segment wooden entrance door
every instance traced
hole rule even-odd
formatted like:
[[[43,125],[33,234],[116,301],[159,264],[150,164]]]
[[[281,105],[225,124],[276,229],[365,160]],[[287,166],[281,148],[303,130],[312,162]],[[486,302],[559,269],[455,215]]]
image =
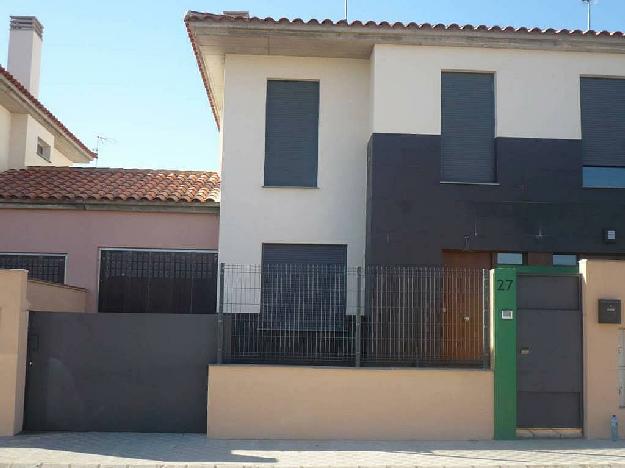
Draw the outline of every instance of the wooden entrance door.
[[[483,358],[484,348],[483,344],[484,334],[483,326],[484,302],[484,294],[479,286],[485,277],[479,270],[489,270],[492,265],[492,254],[488,252],[443,251],[443,263],[445,267],[452,267],[444,269],[441,319],[442,349],[442,358],[448,361],[466,362],[479,361]]]

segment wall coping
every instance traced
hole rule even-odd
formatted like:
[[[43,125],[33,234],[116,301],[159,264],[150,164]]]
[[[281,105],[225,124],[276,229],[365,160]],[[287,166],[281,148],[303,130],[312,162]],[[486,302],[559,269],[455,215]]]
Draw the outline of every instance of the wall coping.
[[[53,282],[36,279],[28,279],[28,283],[31,283],[44,285],[49,286],[74,290],[87,293],[88,289],[72,285],[66,284],[55,283]]]
[[[469,372],[494,373],[491,368],[486,369],[478,368],[455,368],[433,367],[352,367],[330,366],[311,366],[289,365],[254,364],[209,364],[209,368],[213,367],[222,368],[264,368],[281,369],[279,368],[290,369],[319,370],[335,370],[358,371],[394,371],[417,372],[427,371],[440,372]]]

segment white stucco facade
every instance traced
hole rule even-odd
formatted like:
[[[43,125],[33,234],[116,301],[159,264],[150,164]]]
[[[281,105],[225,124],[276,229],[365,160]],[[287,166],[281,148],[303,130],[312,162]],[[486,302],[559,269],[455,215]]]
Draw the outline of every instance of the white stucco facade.
[[[220,261],[232,264],[260,264],[263,243],[301,243],[348,244],[348,266],[363,265],[366,233],[366,147],[372,133],[389,133],[441,135],[441,71],[491,72],[495,74],[496,137],[581,139],[580,92],[580,76],[625,77],[625,55],[617,54],[543,50],[387,45],[374,45],[369,59],[352,59],[225,54],[223,108],[221,116],[222,190],[220,236]],[[266,88],[268,79],[320,80],[318,188],[263,188]]]
[[[7,110],[4,107],[0,106],[0,171],[7,169],[8,162],[10,149],[10,142],[11,120],[11,113]]]
[[[398,133],[439,135],[441,131],[441,71],[491,72],[495,75],[496,137],[575,139],[581,139],[580,98],[580,76],[625,77],[625,55],[527,50],[519,50],[455,47],[429,47],[376,45],[372,53],[372,131],[378,133]]]
[[[0,105],[0,170],[18,169],[30,166],[70,166],[73,162],[56,149],[54,135],[29,114],[11,113]],[[50,156],[48,160],[37,154],[37,145],[40,140],[50,148]]]
[[[260,264],[263,243],[302,243],[347,244],[348,265],[362,265],[364,261],[365,237],[366,147],[370,133],[369,114],[369,83],[370,69],[368,60],[227,55],[225,66],[225,87],[222,129],[222,195],[220,221],[220,261],[232,264]],[[319,80],[320,88],[318,173],[318,188],[264,188],[265,112],[267,79],[286,79]]]

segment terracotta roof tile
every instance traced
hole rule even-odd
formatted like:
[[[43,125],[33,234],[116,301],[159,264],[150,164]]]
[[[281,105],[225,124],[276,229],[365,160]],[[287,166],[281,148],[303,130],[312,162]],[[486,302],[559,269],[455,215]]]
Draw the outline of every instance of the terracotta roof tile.
[[[217,14],[206,12],[188,11],[184,19],[189,38],[192,46],[217,127],[220,127],[219,119],[216,107],[216,100],[209,82],[201,55],[190,27],[190,23],[207,21],[212,22],[280,24],[286,25],[323,26],[330,30],[334,28],[360,28],[380,30],[387,29],[425,30],[462,31],[474,31],[496,33],[513,33],[521,35],[563,36],[602,37],[624,38],[625,33],[620,31],[573,30],[548,28],[544,29],[536,27],[530,28],[525,27],[474,25],[461,25],[454,23],[448,25],[410,22],[405,24],[401,22],[390,23],[386,21],[377,22],[373,21],[364,22],[357,20],[350,22],[345,20],[335,21],[328,19],[319,20],[314,18],[306,21],[300,18],[291,19],[285,18],[275,19],[269,16],[265,18]]]
[[[54,114],[50,111],[36,98],[10,73],[0,65],[0,75],[16,87],[21,94],[36,107],[58,128],[60,132],[64,134],[77,145],[91,158],[96,158],[97,154],[91,150],[66,127],[60,121]]]
[[[419,24],[412,22],[408,23],[398,22],[390,23],[386,21],[377,22],[373,21],[364,22],[357,20],[350,22],[344,20],[336,21],[329,19],[312,19],[305,21],[300,18],[293,19],[283,18],[275,19],[271,17],[260,18],[217,14],[205,12],[189,11],[185,17],[185,22],[200,21],[278,24],[298,24],[336,26],[344,26],[374,28],[378,29],[401,28],[461,30],[502,31],[535,34],[559,34],[593,36],[608,36],[623,37],[625,33],[618,31],[613,32],[589,30],[587,31],[562,29],[558,30],[551,28],[543,29],[536,27],[531,28],[506,26],[502,28],[501,26],[473,25],[469,24],[461,25],[454,23],[447,25],[441,24],[433,25],[426,23]]]
[[[66,200],[70,201],[127,200],[186,203],[197,203],[218,202],[220,198],[220,178],[217,172],[139,169],[64,167],[30,167],[25,169],[0,172],[0,199],[9,200]]]

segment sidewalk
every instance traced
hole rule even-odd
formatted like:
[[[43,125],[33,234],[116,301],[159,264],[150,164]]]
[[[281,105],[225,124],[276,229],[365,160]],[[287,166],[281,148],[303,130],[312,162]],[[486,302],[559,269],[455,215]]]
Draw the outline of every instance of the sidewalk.
[[[354,442],[347,441],[325,442],[303,441],[209,441],[205,435],[105,433],[47,433],[24,435],[0,439],[0,467],[26,468],[35,465],[53,465],[57,468],[80,465],[120,466],[149,465],[183,466],[194,464],[209,466],[217,465],[260,466],[271,464],[286,466],[336,466],[340,467],[397,466],[536,466],[625,465],[625,442],[573,440],[535,440],[472,442]]]

